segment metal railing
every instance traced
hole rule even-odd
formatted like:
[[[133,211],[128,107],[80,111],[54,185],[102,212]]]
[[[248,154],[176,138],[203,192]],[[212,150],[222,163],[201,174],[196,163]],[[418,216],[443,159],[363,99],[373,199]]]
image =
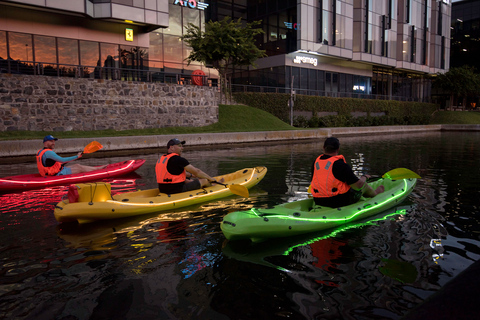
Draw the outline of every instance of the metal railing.
[[[412,101],[420,101],[412,97],[389,95],[383,95],[371,94],[348,92],[330,92],[318,90],[303,89],[297,88],[293,88],[296,94],[314,96],[334,97],[341,98],[371,99],[378,100]],[[238,92],[248,92],[271,93],[278,93],[291,94],[291,88],[273,87],[266,86],[246,85],[232,84],[231,87],[233,93]],[[429,101],[422,101],[425,102],[430,102],[430,98]]]
[[[140,69],[113,67],[87,66],[80,65],[47,63],[28,61],[0,60],[0,73],[35,75],[63,77],[100,79],[128,81],[155,82],[182,84],[194,84],[194,76],[202,79],[201,84],[204,86],[216,86],[216,81],[208,78],[207,76],[197,75],[193,75],[190,73],[175,73],[165,72],[158,69]]]
[[[7,60],[0,60],[0,73],[36,75],[64,77],[100,79],[128,81],[155,82],[168,83],[184,85],[190,85],[194,84],[193,77],[200,77],[202,86],[218,87],[218,79],[209,79],[208,76],[196,75],[189,73],[171,73],[156,69],[146,67],[138,69],[131,68],[109,67],[67,64],[60,64],[29,61]],[[315,96],[366,99],[408,101],[421,101],[421,99],[406,96],[370,94],[350,92],[332,92],[317,90],[293,88],[296,94]],[[242,92],[282,93],[287,94],[291,94],[291,88],[287,87],[277,87],[253,85],[230,84],[232,93]],[[430,98],[425,99],[421,102],[430,102]]]

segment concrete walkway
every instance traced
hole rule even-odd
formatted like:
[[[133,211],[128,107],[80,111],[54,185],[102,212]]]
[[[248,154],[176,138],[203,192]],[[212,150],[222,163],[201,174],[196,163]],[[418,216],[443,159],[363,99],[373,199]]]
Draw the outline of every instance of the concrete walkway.
[[[480,131],[480,125],[420,125],[416,126],[387,126],[359,127],[327,128],[303,130],[275,131],[250,132],[216,133],[172,135],[156,135],[88,138],[68,139],[60,139],[55,145],[60,154],[69,153],[75,153],[82,150],[89,143],[94,140],[100,142],[104,147],[101,151],[115,151],[122,152],[139,149],[164,148],[169,139],[176,137],[187,141],[188,146],[212,146],[220,144],[250,143],[313,139],[323,139],[330,136],[342,137],[340,136],[364,135],[420,132],[431,131]],[[26,140],[0,141],[0,158],[30,157],[34,158],[34,154],[42,147],[42,139],[37,140]]]

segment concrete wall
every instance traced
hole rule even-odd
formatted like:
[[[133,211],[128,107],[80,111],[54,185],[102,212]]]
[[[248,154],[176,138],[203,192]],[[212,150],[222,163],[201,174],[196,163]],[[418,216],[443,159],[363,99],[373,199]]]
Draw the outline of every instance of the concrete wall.
[[[218,108],[214,88],[182,85],[89,79],[61,78],[42,76],[0,74],[0,131],[14,131],[21,130],[53,132],[79,130],[98,130],[111,129],[120,130],[154,128],[175,126],[192,127],[203,126],[218,122]]]

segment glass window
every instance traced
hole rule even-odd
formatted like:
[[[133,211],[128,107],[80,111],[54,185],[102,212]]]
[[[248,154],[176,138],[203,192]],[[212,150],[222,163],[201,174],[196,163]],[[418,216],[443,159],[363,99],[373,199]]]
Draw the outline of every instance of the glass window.
[[[29,61],[33,61],[32,40],[32,36],[28,34],[9,32],[8,37],[9,35],[9,50],[10,58],[14,60]]]
[[[159,61],[163,61],[163,34],[160,32],[151,32],[149,35],[150,37],[149,56],[150,60]]]
[[[307,89],[308,87],[308,69],[304,68],[299,68],[300,70],[300,81],[299,88],[303,89]]]
[[[101,59],[99,60],[103,62],[103,72],[102,77],[115,80],[119,78],[119,74],[117,72],[116,68],[119,68],[119,46],[116,44],[100,43],[100,49]]]
[[[169,6],[169,27],[163,30],[164,34],[178,35],[178,36],[182,35],[183,24],[182,23],[182,7],[178,5],[173,5],[173,3],[172,2]]]
[[[336,44],[334,44],[338,47],[345,48],[345,17],[338,14],[336,16],[336,31],[335,29],[336,35]]]
[[[42,63],[57,63],[56,50],[56,46],[55,37],[40,36],[36,35],[34,36],[35,54],[35,61]]]
[[[143,80],[144,74],[135,70],[144,70],[146,66],[147,60],[146,62],[147,49],[133,46],[120,46],[120,60],[119,58],[120,68],[121,68],[119,73],[122,80],[127,80],[136,81]]]
[[[325,90],[325,71],[319,70],[317,72],[317,80],[318,78],[317,85],[317,90],[324,92]]]
[[[0,59],[2,59],[6,60],[7,58],[7,54],[6,37],[6,32],[4,31],[0,31]]]
[[[276,72],[277,76],[277,86],[280,87],[284,87],[285,85],[285,68],[283,67],[275,67],[274,70]]]
[[[322,37],[324,44],[328,44],[330,39],[329,35],[330,31],[330,24],[329,20],[330,14],[331,13],[326,10],[323,10],[322,25]]]
[[[332,76],[332,84],[331,91],[334,92],[338,92],[338,75],[337,73],[333,73]]]
[[[181,38],[177,36],[167,35],[165,33],[164,38],[164,59],[165,61],[176,62],[182,63],[183,59],[182,54],[182,45]]]
[[[8,68],[7,55],[6,34],[6,32],[4,31],[0,31],[0,73],[7,72]]]
[[[326,72],[325,77],[325,91],[327,92],[331,92],[331,85],[332,77],[332,73],[328,72]]]
[[[78,40],[61,38],[57,38],[58,52],[58,60],[60,64],[78,65],[79,63]]]
[[[293,83],[293,87],[296,88],[301,88],[300,83],[300,70],[301,68],[296,67],[292,67]],[[290,86],[291,86],[291,78],[289,82]]]
[[[350,93],[353,91],[353,75],[349,74],[346,74],[345,77],[345,92]]]
[[[308,89],[312,90],[316,90],[317,79],[316,78],[317,74],[317,70],[313,69],[308,69]]]
[[[139,61],[139,57],[138,55],[139,51],[136,47],[130,46],[120,46],[120,67],[123,68],[132,68],[136,69],[138,68],[137,64]]]
[[[97,42],[85,41],[80,41],[80,64],[84,66],[101,66],[102,62],[99,58],[99,45]]]
[[[367,44],[366,42],[367,47],[365,48],[365,52],[368,53],[372,53],[373,51],[373,39],[372,41],[373,33],[373,28],[372,24],[369,23],[367,27]]]
[[[148,65],[150,70],[163,69],[164,65],[163,66],[163,62],[151,61],[152,60],[148,61]]]
[[[105,67],[119,67],[119,49],[117,44],[100,43],[101,60],[103,63]]]
[[[200,13],[204,11],[201,10],[183,10],[183,25],[184,27],[183,32],[185,32],[185,27],[190,23],[191,23],[197,26],[200,26]]]
[[[102,64],[99,58],[99,42],[83,41],[79,41],[80,49],[80,65],[83,65],[81,76],[84,77],[91,77],[95,76],[95,78],[100,78],[101,72],[101,66]]]
[[[196,63],[192,62],[188,67],[186,64],[184,64],[183,69],[186,70],[203,70],[205,73],[204,67],[203,65]]]
[[[405,37],[402,44],[402,49],[403,61],[409,61],[409,55],[410,49],[409,51],[410,46],[409,41],[410,40],[409,37]]]

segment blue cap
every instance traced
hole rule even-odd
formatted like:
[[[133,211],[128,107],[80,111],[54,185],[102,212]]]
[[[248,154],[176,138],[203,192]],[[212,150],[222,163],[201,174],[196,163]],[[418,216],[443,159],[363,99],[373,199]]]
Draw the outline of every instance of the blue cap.
[[[57,141],[58,139],[59,138],[55,138],[51,135],[48,135],[44,137],[43,142],[50,141],[52,140]]]

